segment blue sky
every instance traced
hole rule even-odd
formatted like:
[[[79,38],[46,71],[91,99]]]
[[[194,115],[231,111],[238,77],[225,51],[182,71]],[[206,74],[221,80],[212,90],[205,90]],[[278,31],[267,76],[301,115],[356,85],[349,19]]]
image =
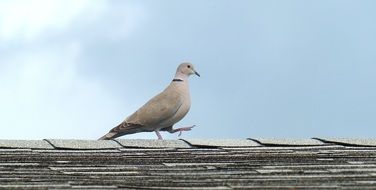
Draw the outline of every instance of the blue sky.
[[[192,131],[183,133],[183,138],[237,138],[260,137],[296,138],[319,137],[373,137],[376,132],[376,74],[376,11],[376,1],[334,0],[261,0],[257,1],[203,0],[172,1],[164,0],[113,1],[99,0],[2,0],[0,4],[0,116],[1,139],[34,139],[53,138],[76,139],[97,139],[169,84],[179,63],[183,61],[191,61],[202,76],[190,78],[192,105],[190,112],[176,127],[198,125]],[[155,133],[141,133],[121,138],[156,138]],[[163,133],[164,138],[176,139],[177,135]]]

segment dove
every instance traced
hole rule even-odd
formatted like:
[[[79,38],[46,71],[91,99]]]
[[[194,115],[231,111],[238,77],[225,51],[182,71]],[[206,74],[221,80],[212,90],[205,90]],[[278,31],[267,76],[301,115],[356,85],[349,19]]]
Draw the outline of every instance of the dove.
[[[179,137],[183,131],[190,131],[194,126],[178,128],[174,129],[173,125],[180,121],[189,111],[191,104],[188,79],[190,75],[196,75],[200,77],[200,74],[196,71],[191,63],[185,62],[178,66],[175,76],[169,85],[160,93],[154,97],[135,112],[126,118],[122,123],[110,130],[107,134],[97,140],[110,140],[124,135],[142,132],[155,132],[159,140],[163,139],[159,131],[166,131],[170,133],[174,133],[179,132]]]

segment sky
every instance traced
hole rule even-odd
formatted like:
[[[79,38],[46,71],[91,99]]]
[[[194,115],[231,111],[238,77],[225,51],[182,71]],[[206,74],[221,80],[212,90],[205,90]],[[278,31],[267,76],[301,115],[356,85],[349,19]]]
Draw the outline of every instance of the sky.
[[[368,0],[186,0],[179,1],[158,0],[0,0],[0,139],[97,139],[121,122],[170,83],[180,62],[188,61],[194,64],[201,77],[190,76],[190,85],[192,104],[190,113],[174,127],[196,126],[192,131],[184,132],[181,138],[272,138],[346,137],[361,138],[373,138],[376,133],[376,11],[376,1]],[[121,137],[157,139],[155,133],[140,133]],[[178,135],[165,133],[161,134],[167,139],[179,139]]]

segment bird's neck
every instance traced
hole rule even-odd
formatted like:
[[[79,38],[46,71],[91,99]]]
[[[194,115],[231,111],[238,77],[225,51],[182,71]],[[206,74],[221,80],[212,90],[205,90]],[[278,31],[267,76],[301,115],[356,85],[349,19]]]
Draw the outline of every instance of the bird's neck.
[[[188,82],[188,76],[182,73],[178,72],[175,74],[175,76],[173,80],[174,81],[181,81]]]
[[[180,73],[176,73],[174,79],[172,80],[172,84],[171,86],[181,95],[189,99],[189,87],[188,76],[184,74]]]

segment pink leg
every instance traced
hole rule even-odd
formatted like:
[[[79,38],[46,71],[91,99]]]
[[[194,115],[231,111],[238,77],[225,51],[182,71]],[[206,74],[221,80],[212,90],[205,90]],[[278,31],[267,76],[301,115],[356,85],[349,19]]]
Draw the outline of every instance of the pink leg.
[[[158,133],[160,132],[156,130],[155,132],[158,137],[159,140],[163,140],[163,139],[160,133]]]
[[[196,126],[195,125],[188,127],[184,127],[175,129],[168,131],[171,133],[179,132],[179,135],[177,136],[181,136],[182,132],[185,131],[189,131],[194,127]]]

